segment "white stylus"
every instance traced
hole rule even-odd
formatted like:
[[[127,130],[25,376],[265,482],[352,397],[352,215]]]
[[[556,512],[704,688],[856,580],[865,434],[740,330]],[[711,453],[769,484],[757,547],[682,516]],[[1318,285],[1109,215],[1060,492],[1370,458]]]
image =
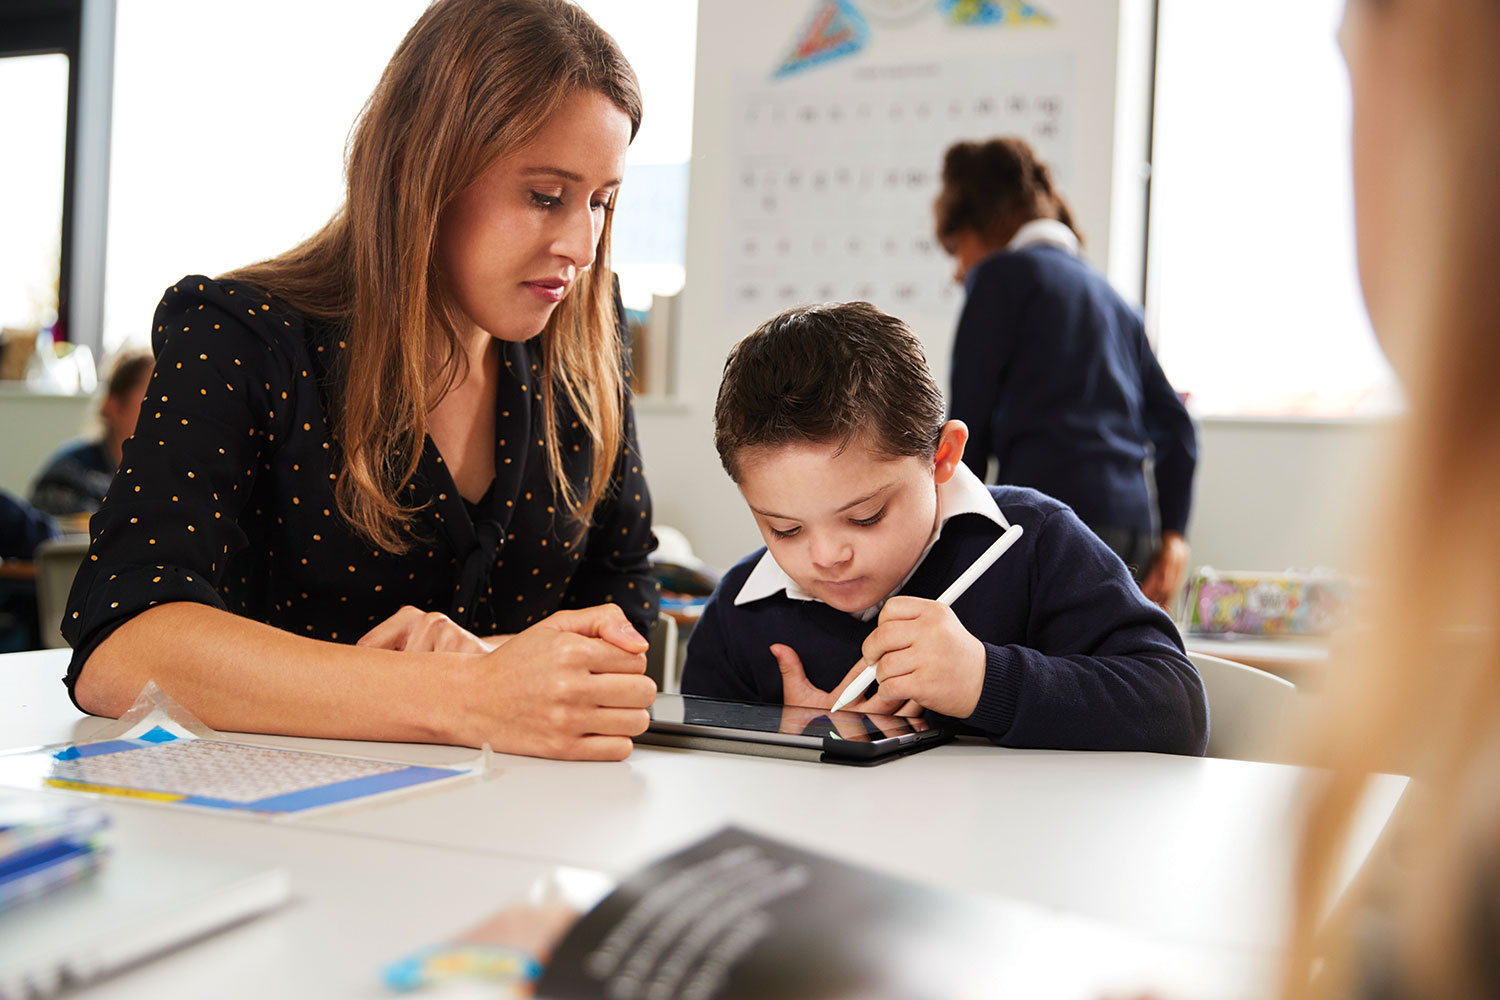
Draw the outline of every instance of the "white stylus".
[[[1013,524],[987,549],[951,584],[936,599],[940,603],[948,607],[991,567],[1024,533],[1020,524]],[[872,664],[862,670],[835,701],[830,711],[837,711],[863,693],[876,678],[877,664]]]

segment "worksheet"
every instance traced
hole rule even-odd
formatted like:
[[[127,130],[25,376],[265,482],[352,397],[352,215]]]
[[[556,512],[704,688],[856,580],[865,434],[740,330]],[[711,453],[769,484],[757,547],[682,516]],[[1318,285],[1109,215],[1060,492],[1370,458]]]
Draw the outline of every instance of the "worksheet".
[[[134,738],[121,738],[0,755],[0,785],[23,788],[49,788],[267,816],[297,814],[421,786],[453,781],[474,772],[468,768],[429,767],[325,753],[298,751],[180,735],[157,726]]]

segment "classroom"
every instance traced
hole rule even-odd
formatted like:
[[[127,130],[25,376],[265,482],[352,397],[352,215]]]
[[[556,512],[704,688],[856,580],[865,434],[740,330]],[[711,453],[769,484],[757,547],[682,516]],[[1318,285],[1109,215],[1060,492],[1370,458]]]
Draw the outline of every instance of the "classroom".
[[[1500,415],[1480,386],[1493,360],[1475,290],[1499,255],[1500,208],[1465,164],[1500,100],[1499,69],[1447,74],[1433,54],[1500,66],[1500,19],[1483,0],[1314,0],[1255,13],[1219,0],[627,0],[218,0],[25,0],[0,5],[0,242],[0,502],[0,751],[0,996],[320,996],[782,997],[1491,995],[1493,973],[1464,949],[1492,901],[1488,772],[1500,713],[1486,492]],[[881,385],[872,351],[915,352],[916,380]],[[1108,462],[1124,463],[1129,496],[1101,500]],[[979,164],[1014,197],[964,186]],[[886,445],[903,418],[921,444]],[[1466,905],[1448,887],[1482,876]]]

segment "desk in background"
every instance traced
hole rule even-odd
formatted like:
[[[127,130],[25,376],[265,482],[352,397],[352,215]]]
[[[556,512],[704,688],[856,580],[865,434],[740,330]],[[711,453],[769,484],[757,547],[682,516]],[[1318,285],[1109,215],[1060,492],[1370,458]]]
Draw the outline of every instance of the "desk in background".
[[[1274,674],[1300,686],[1305,685],[1315,689],[1320,685],[1330,657],[1330,646],[1326,639],[1318,637],[1268,637],[1241,635],[1199,635],[1184,633],[1183,640],[1187,650],[1232,660]]]
[[[1009,897],[1122,924],[1148,936],[1271,964],[1284,937],[1292,847],[1286,824],[1305,772],[1281,765],[1145,754],[1020,751],[959,742],[869,770],[645,746],[621,763],[569,763],[499,755],[487,779],[349,811],[273,824],[140,804],[108,803],[127,840],[283,865],[293,878],[293,906],[95,987],[88,996],[184,995],[279,996],[382,995],[375,977],[378,963],[451,933],[521,892],[531,880],[554,864],[593,868],[620,875],[730,821],[877,869],[936,885]],[[60,683],[67,651],[0,656],[0,744],[11,747],[86,739],[103,724],[73,710]],[[386,757],[418,763],[453,763],[473,754],[457,748],[246,736],[245,742]],[[1347,869],[1352,877],[1405,791],[1405,778],[1382,777],[1360,813]]]

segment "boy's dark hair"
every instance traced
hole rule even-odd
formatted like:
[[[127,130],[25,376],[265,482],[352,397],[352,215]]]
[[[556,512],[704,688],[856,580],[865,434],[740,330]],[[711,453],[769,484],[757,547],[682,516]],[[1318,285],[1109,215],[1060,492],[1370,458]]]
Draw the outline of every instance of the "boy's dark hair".
[[[837,442],[840,452],[861,432],[870,432],[878,449],[892,457],[932,457],[935,453],[944,416],[943,398],[929,371],[921,343],[901,321],[862,301],[793,308],[772,318],[732,348],[725,365],[715,409],[715,444],[726,472],[738,483],[740,477],[739,458],[746,448],[791,444]]]

